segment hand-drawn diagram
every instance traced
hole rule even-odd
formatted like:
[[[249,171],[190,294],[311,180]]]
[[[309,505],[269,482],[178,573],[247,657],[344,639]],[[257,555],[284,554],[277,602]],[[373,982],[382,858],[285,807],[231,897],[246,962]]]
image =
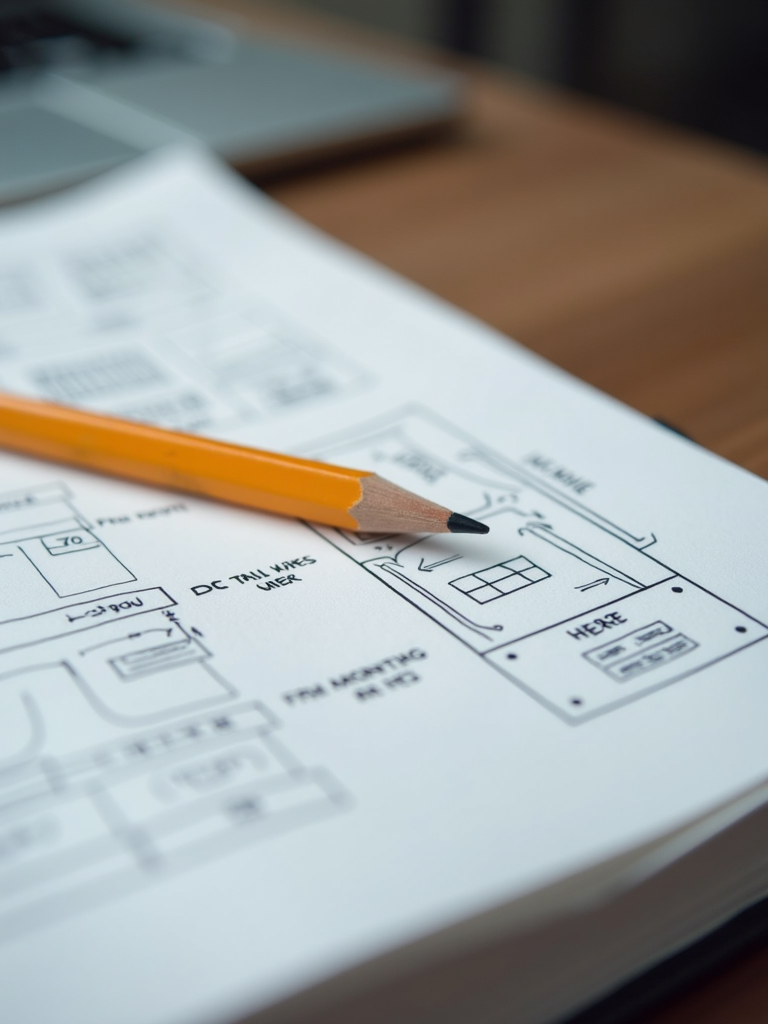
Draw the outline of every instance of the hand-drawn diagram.
[[[393,481],[475,519],[493,523],[488,538],[447,535],[427,537],[367,535],[316,527],[318,533],[440,624],[546,706],[570,722],[583,721],[675,681],[768,636],[767,626],[679,575],[647,553],[656,541],[654,534],[634,535],[505,459],[422,407],[410,406],[308,447],[304,453],[343,464],[371,466]]]
[[[0,266],[0,374],[3,388],[186,430],[209,429],[267,416],[360,387],[366,379],[360,367],[262,300],[230,274],[222,279],[202,256],[149,230],[136,229],[82,248],[53,254],[35,266]]]
[[[508,595],[533,584],[550,578],[550,574],[534,564],[528,559],[521,556],[517,556],[506,561],[451,580],[449,584],[478,603],[484,604]]]
[[[106,547],[60,483],[0,494],[0,937],[120,891],[236,845],[336,812],[346,802],[342,790],[324,770],[303,768],[273,736],[279,724],[260,703],[243,702],[236,688],[215,670],[214,657],[197,630],[181,623],[176,602],[162,586],[139,586],[134,575]]]
[[[67,597],[135,581],[135,577],[94,534],[90,525],[71,504],[69,490],[58,484],[0,494],[0,554],[3,585],[0,589],[0,616],[20,609],[20,602],[29,601],[31,607],[36,607],[36,601],[50,596]],[[30,566],[40,579],[30,578]]]

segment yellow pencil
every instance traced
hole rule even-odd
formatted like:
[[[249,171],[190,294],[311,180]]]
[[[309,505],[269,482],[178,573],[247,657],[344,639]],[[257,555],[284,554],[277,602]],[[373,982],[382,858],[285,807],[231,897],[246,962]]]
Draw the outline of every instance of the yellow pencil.
[[[222,442],[16,396],[0,395],[0,446],[16,452],[166,488],[201,495],[234,504],[357,531],[384,533],[421,532],[488,533],[488,526],[418,496],[374,474]]]

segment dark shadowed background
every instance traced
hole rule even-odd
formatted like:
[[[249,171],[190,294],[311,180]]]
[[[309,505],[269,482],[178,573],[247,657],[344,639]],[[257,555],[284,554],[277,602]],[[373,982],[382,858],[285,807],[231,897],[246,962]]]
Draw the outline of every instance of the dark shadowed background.
[[[500,63],[515,72],[587,93],[760,150],[768,153],[768,2],[764,0],[291,0],[293,6],[316,8],[423,41],[437,43]]]

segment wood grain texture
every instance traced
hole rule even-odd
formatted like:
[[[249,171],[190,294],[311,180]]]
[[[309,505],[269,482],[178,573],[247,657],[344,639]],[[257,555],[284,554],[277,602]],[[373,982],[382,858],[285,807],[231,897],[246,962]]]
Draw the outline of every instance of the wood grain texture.
[[[486,68],[464,64],[470,90],[464,127],[449,138],[338,163],[264,183],[273,196],[311,222],[514,337],[538,353],[647,414],[666,419],[715,452],[765,477],[768,469],[768,162],[746,152],[596,104],[540,90]],[[646,1018],[644,1024],[768,1024],[768,946]],[[412,55],[420,51],[315,18],[286,18],[279,12],[257,14],[242,0],[224,6],[269,27],[384,55]]]

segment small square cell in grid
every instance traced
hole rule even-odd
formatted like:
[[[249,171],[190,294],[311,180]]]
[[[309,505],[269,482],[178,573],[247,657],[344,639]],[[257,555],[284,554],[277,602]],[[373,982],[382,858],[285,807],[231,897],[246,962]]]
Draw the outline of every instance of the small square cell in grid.
[[[496,565],[478,572],[473,575],[488,583],[494,583],[498,580],[503,578],[509,575],[510,571],[505,565]]]
[[[550,574],[536,566],[531,566],[531,568],[523,571],[522,575],[531,582],[537,582],[549,577]]]
[[[503,595],[495,586],[486,585],[468,594],[471,598],[479,603],[486,603]]]
[[[522,556],[519,556],[502,563],[513,572],[520,572],[532,567],[533,563],[528,559]]]
[[[478,576],[471,574],[457,579],[451,582],[452,586],[465,593],[469,593],[476,590],[484,585],[484,581],[478,578]]]
[[[504,579],[494,584],[495,588],[505,595],[530,585],[531,581],[527,580],[523,575],[515,573],[510,575]]]

